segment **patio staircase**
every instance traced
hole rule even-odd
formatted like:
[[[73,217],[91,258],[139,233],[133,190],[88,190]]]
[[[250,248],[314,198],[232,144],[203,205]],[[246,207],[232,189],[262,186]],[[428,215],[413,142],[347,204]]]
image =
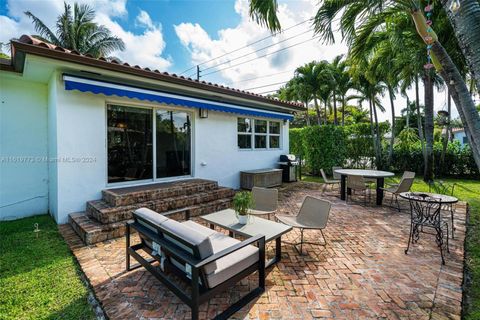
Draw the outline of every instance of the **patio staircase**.
[[[160,213],[167,214],[172,218],[184,219],[186,212],[191,216],[206,214],[225,209],[230,207],[235,191],[229,188],[219,187],[216,181],[197,179],[190,179],[176,182],[161,183],[139,186],[102,190],[102,200],[87,201],[85,212],[71,213],[69,217],[69,223],[87,246],[88,245],[123,236],[125,231],[125,223],[132,218],[133,211],[142,207],[146,207]]]

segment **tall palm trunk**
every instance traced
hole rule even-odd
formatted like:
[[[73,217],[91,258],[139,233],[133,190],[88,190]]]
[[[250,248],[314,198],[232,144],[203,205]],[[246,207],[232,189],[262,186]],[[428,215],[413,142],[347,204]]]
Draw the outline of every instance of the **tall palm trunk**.
[[[328,100],[325,100],[324,103],[324,124],[327,125],[328,123],[328,114],[327,110]]]
[[[461,119],[464,125],[465,131],[467,137],[477,166],[480,171],[480,117],[466,85],[460,73],[444,48],[439,42],[434,42],[432,46],[432,50],[442,67],[440,70],[437,70],[445,81],[450,91],[451,96],[456,106]]]
[[[373,149],[375,157],[376,159],[377,153],[377,142],[375,136],[375,132],[373,118],[373,114],[372,101],[373,100],[369,99],[369,105],[370,125],[371,135],[373,143]]]
[[[425,129],[426,147],[424,169],[424,176],[423,178],[425,182],[433,181],[433,136],[434,128],[433,113],[434,105],[433,86],[433,82],[430,75],[428,71],[426,71],[424,76],[425,108]]]
[[[451,4],[452,0],[442,0],[441,2],[457,37],[459,46],[467,62],[469,68],[476,83],[478,92],[480,93],[480,14],[480,3],[476,0],[462,0],[457,12],[453,12],[449,9]]]
[[[335,126],[338,125],[337,112],[336,96],[336,92],[334,89],[333,94],[333,100],[334,116],[334,124]]]
[[[406,106],[407,104],[406,113],[406,127],[409,128],[410,126],[410,103],[408,95],[406,98]]]
[[[390,102],[392,115],[392,120],[391,133],[389,150],[388,161],[388,165],[390,166],[392,160],[393,154],[393,148],[395,137],[395,116],[394,97],[393,88],[389,85],[388,84],[388,89]]]
[[[420,110],[419,99],[419,92],[418,75],[415,80],[415,89],[416,99],[415,103],[417,115],[417,122],[418,132],[419,138],[421,142],[422,153],[425,158],[425,144],[423,131],[422,124],[422,119]]]
[[[344,126],[345,122],[345,95],[342,95],[342,126]]]
[[[309,112],[308,105],[308,101],[309,100],[305,101],[305,106],[306,112],[305,110],[306,120],[306,125],[308,126],[312,125],[310,123]]]
[[[375,134],[376,144],[376,168],[381,170],[382,166],[382,154],[381,137],[380,133],[376,107],[375,102],[375,96],[373,96],[372,99],[372,107],[374,115],[375,126],[376,136]]]
[[[317,118],[317,124],[320,125],[322,124],[321,112],[320,111],[317,98],[318,97],[314,96],[314,105],[316,110]]]
[[[448,145],[451,116],[451,97],[449,91],[447,87],[448,100],[447,98],[447,106],[448,118],[446,119],[445,128],[445,136],[443,141],[443,145],[441,159],[442,172],[446,172],[447,168],[445,168],[445,157]]]
[[[426,20],[420,10],[413,10],[411,14],[415,24],[418,33],[426,43],[431,44],[432,57],[435,67],[449,87],[452,97],[455,103],[465,129],[466,134],[477,166],[480,170],[480,117],[464,80],[460,73],[445,49],[440,43],[435,33],[428,29],[431,28],[426,24]],[[469,19],[470,22],[469,29],[464,31],[478,34],[472,38],[477,39],[479,31],[478,22]],[[465,1],[466,7],[475,10],[476,6],[469,1]],[[471,52],[474,55],[478,55],[479,50]],[[476,44],[471,47],[478,49],[478,40]],[[466,59],[474,60],[472,57],[466,56]],[[474,77],[480,77],[477,73]],[[470,14],[465,15],[470,17]],[[430,41],[425,40],[430,38]],[[476,67],[474,62],[473,67]]]

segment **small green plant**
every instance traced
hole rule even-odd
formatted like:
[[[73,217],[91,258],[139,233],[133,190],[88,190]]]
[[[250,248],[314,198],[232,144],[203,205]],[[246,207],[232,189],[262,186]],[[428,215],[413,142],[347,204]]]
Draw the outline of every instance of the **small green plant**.
[[[253,207],[254,203],[252,193],[247,191],[241,191],[243,192],[239,192],[234,196],[233,201],[233,207],[237,214],[243,216],[248,214],[248,210]]]

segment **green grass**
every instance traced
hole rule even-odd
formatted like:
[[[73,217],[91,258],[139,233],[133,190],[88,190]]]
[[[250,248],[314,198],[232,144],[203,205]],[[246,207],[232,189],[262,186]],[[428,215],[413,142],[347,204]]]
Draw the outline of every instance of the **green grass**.
[[[87,300],[88,293],[87,289],[80,279],[78,266],[62,237],[59,233],[57,226],[51,217],[47,215],[43,215],[19,220],[0,223],[0,319],[94,319],[95,315]],[[34,223],[38,223],[40,231],[37,238],[34,231]]]
[[[448,184],[455,183],[454,196],[461,200],[469,203],[470,207],[470,216],[469,225],[467,231],[466,248],[466,264],[468,272],[471,278],[465,292],[466,300],[466,304],[464,310],[464,320],[476,320],[480,319],[480,181],[476,180],[458,179],[439,179]],[[412,191],[418,191],[429,192],[429,186],[420,178],[415,179]],[[322,183],[323,181],[320,177],[312,176],[303,176],[301,181],[312,182],[317,182]],[[394,182],[399,180],[399,177],[387,179],[388,182]]]

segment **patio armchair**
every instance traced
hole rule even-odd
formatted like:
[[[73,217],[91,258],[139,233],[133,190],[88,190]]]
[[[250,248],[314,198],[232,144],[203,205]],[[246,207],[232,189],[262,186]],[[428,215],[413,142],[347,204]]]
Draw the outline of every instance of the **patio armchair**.
[[[278,189],[273,189],[257,187],[252,187],[252,194],[254,203],[254,207],[249,211],[250,214],[259,215],[267,215],[268,219],[270,219],[270,214],[277,212],[278,202]]]
[[[327,177],[323,169],[320,169],[321,174],[324,181],[323,191],[325,191],[328,185],[330,185],[332,190],[335,185],[340,185],[340,180],[332,179],[334,180],[327,178]]]
[[[406,178],[415,178],[416,173],[414,172],[408,171],[404,171],[404,172],[400,181]],[[392,183],[386,182],[385,184],[391,187],[397,186],[401,183]]]
[[[381,188],[385,191],[391,194],[390,206],[391,204],[392,206],[394,199],[397,206],[397,210],[400,212],[401,210],[400,205],[398,201],[398,195],[403,192],[408,192],[413,184],[414,180],[414,175],[408,174],[407,174],[405,178],[405,172],[403,177],[398,185],[394,185],[390,187],[385,188]]]
[[[301,234],[299,243],[293,243],[294,248],[298,251],[300,255],[303,255],[303,244],[306,243],[323,245],[327,244],[326,240],[322,231],[327,225],[331,204],[329,201],[319,199],[308,195],[303,202],[299,212],[297,216],[276,214],[275,216],[277,220],[287,225],[300,229]],[[304,229],[316,230],[320,230],[323,239],[323,243],[304,242]],[[300,244],[300,249],[296,248]]]
[[[364,177],[362,176],[358,176],[348,175],[347,178],[347,193],[346,200],[348,201],[349,195],[351,199],[351,193],[355,191],[360,191],[364,192],[364,205],[368,204],[367,203],[367,192],[370,200],[371,193],[367,183]]]
[[[230,288],[237,282],[255,272],[258,272],[258,287],[233,304],[216,317],[220,319],[226,319],[264,291],[265,287],[265,237],[261,235],[255,236],[241,242],[235,239],[189,220],[182,222],[175,221],[147,208],[142,208],[135,211],[133,215],[134,220],[126,223],[126,269],[129,271],[143,266],[171,291],[191,308],[191,319],[199,319],[199,305],[205,302],[212,297]],[[141,242],[133,245],[130,242],[130,235],[133,230],[138,232]],[[186,282],[190,290],[177,283],[168,273],[176,274],[178,278]],[[139,264],[130,266],[130,257],[134,258]],[[150,258],[146,259],[140,252],[147,254]],[[258,247],[254,246],[256,242]]]
[[[336,166],[332,167],[333,179],[336,180],[340,180],[341,178],[341,174],[335,172],[335,170],[339,170],[344,168],[341,167]]]

